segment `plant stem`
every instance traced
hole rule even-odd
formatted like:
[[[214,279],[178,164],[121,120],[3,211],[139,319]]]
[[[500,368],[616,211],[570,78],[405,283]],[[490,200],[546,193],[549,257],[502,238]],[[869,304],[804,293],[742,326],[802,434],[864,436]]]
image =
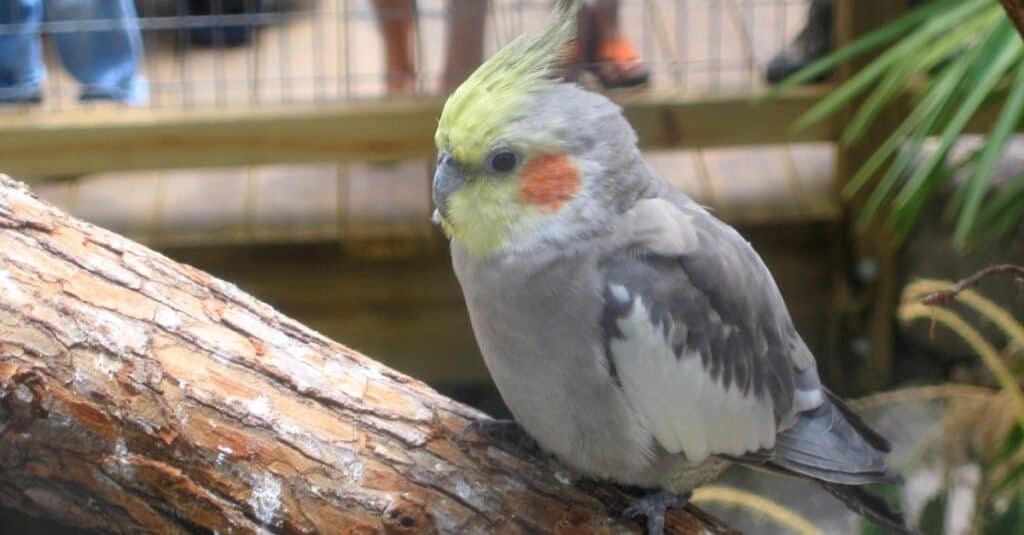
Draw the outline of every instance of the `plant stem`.
[[[1018,279],[1024,279],[1024,267],[1009,264],[991,266],[977,272],[969,277],[958,282],[947,290],[939,291],[924,296],[920,301],[923,304],[930,305],[947,304],[960,293],[967,289],[976,285],[982,280],[991,276],[1005,274],[1009,274],[1016,275]]]
[[[931,307],[917,303],[911,303],[900,306],[899,315],[901,320],[907,322],[917,319],[929,319],[943,324],[961,336],[971,347],[994,376],[1002,388],[1013,401],[1015,408],[1016,420],[1024,428],[1024,394],[1014,375],[1006,365],[999,357],[997,351],[983,338],[979,332],[967,323],[957,314],[950,310]]]

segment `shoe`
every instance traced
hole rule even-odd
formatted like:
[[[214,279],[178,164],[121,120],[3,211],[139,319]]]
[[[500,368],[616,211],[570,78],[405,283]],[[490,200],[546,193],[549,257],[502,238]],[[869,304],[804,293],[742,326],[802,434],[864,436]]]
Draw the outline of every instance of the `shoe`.
[[[83,86],[78,99],[82,102],[99,101],[115,101],[131,106],[143,106],[148,103],[149,93],[149,87],[147,78],[137,74],[120,86]]]
[[[794,40],[773,58],[769,62],[765,69],[765,80],[771,84],[777,84],[817,60],[828,54],[834,46],[834,37],[833,2],[829,0],[814,0],[809,10],[807,23]],[[829,78],[832,73],[828,72],[821,75],[807,83],[819,83]]]
[[[42,93],[35,93],[15,95],[3,95],[0,89],[0,106],[11,105],[37,105],[42,103]]]
[[[231,25],[214,25],[193,28],[189,30],[189,39],[191,44],[202,47],[235,47],[249,44],[261,23],[243,23]],[[265,0],[220,0],[220,5],[216,4],[217,0],[188,0],[188,15],[194,17],[214,18],[223,16],[258,15],[265,11]],[[216,6],[219,10],[215,11]]]
[[[602,41],[596,44],[593,56],[582,66],[596,76],[604,88],[609,89],[639,87],[647,84],[650,79],[650,70],[640,59],[635,49],[628,39],[621,37]]]
[[[14,77],[0,76],[0,105],[25,105],[40,104],[42,101],[42,76],[20,76]]]

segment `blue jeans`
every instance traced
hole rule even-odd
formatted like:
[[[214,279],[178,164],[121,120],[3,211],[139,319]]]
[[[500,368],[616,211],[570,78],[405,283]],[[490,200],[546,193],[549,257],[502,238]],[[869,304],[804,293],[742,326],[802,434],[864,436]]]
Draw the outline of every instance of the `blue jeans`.
[[[136,72],[142,53],[142,41],[133,0],[0,0],[0,103],[38,101],[41,97],[42,83],[46,75],[39,33],[41,23],[45,20],[52,23],[76,22],[106,26],[99,28],[54,27],[52,35],[63,66],[84,86],[79,97],[83,100],[97,99],[116,100],[132,104],[144,104],[148,97],[148,86],[145,78]]]

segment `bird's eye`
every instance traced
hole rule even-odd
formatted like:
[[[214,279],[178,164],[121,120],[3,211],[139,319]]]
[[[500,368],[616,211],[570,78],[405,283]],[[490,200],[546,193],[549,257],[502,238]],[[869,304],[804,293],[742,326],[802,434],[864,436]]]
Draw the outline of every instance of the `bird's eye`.
[[[492,153],[489,157],[488,163],[490,168],[495,172],[502,173],[507,173],[515,169],[519,162],[519,158],[516,152],[506,149],[499,149]]]

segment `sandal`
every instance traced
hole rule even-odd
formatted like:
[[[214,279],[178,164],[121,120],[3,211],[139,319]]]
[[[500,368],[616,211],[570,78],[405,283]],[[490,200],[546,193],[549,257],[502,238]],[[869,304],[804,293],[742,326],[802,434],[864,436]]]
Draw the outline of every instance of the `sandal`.
[[[598,42],[593,55],[584,67],[596,76],[604,88],[609,89],[635,87],[646,85],[650,78],[650,69],[640,60],[634,47],[624,36]]]

